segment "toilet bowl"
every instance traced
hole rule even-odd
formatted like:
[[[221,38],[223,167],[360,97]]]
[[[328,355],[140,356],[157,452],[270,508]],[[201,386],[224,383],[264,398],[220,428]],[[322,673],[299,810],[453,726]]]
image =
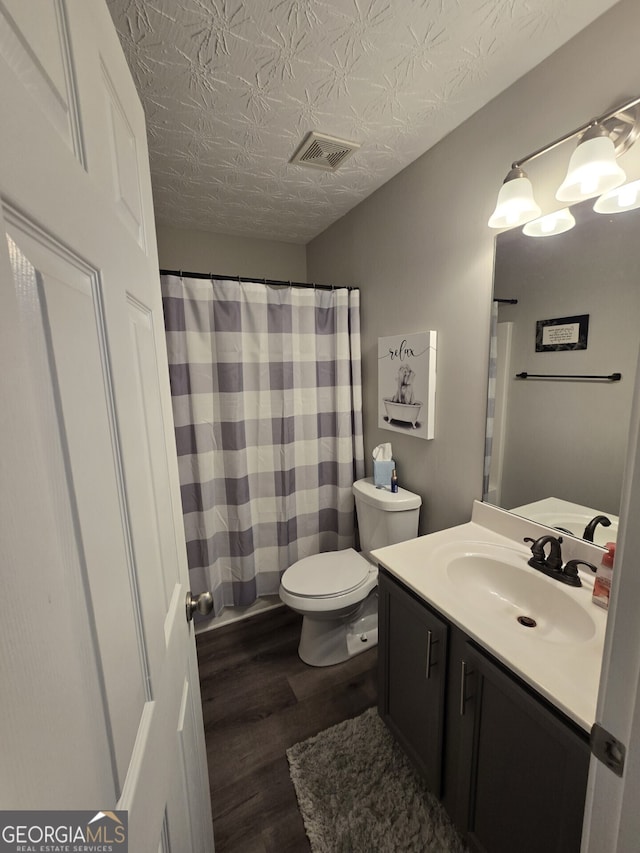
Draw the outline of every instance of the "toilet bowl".
[[[371,478],[355,481],[353,486],[363,554],[351,548],[335,552],[326,552],[303,558],[288,568],[281,578],[279,593],[282,602],[303,616],[298,654],[304,662],[313,666],[327,666],[341,662],[377,644],[377,565],[368,557],[372,549],[417,536],[420,497],[402,488],[396,493],[375,487]]]

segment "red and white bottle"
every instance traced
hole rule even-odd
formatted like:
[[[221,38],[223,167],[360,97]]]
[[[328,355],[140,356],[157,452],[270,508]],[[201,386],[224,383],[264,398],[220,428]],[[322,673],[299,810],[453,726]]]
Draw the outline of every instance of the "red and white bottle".
[[[608,609],[609,604],[612,574],[616,548],[616,544],[610,542],[605,545],[607,551],[603,556],[601,565],[597,570],[592,597],[593,603],[606,609]]]

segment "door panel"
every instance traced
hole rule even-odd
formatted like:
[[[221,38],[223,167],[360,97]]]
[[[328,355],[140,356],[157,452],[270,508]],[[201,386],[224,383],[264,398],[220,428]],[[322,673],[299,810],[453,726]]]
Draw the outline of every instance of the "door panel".
[[[76,527],[76,558],[86,573],[86,612],[92,614],[99,655],[98,661],[109,706],[109,719],[119,721],[110,731],[116,762],[118,793],[123,783],[146,696],[144,675],[148,667],[142,628],[135,610],[136,595],[113,595],[113,591],[137,588],[136,571],[127,542],[125,488],[120,469],[117,429],[105,344],[105,333],[100,317],[100,288],[98,275],[33,227],[28,235],[24,219],[21,230],[11,228],[8,235],[23,263],[31,265],[37,292],[26,295],[31,305],[37,305],[42,318],[42,338],[39,348],[46,358],[50,373],[46,378],[44,365],[41,378],[51,385],[63,455],[68,499],[74,508]],[[117,636],[110,642],[116,624]]]
[[[84,155],[79,124],[70,49],[65,4],[60,0],[37,4],[37,14],[22,0],[0,0],[0,54],[18,76],[26,91],[69,149],[84,163]]]
[[[64,808],[73,802],[78,809],[92,808],[96,802],[115,802],[117,793],[110,728],[103,700],[104,690],[93,626],[89,620],[76,618],[87,609],[86,567],[78,548],[77,517],[67,479],[67,460],[58,426],[58,414],[50,373],[36,272],[12,241],[0,240],[0,363],[4,366],[0,373],[0,434],[3,442],[0,457],[0,541],[2,549],[2,595],[0,599],[0,659],[3,683],[0,753],[4,756],[0,773],[0,801],[3,808]],[[78,754],[87,767],[101,768],[100,773],[77,773]],[[73,732],[73,749],[66,738],[62,733]],[[7,230],[0,210],[0,225]]]
[[[138,155],[135,134],[115,88],[103,62],[102,67],[103,83],[111,156],[113,195],[117,210],[122,220],[139,244],[144,249],[144,229],[140,191],[140,179],[138,167]]]

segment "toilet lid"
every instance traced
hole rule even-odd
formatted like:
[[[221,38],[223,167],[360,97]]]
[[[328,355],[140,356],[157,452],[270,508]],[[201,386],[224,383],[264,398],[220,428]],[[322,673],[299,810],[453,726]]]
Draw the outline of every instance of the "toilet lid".
[[[367,578],[371,567],[370,563],[353,549],[347,549],[337,552],[327,552],[301,559],[286,570],[281,579],[281,584],[286,591],[294,595],[309,597],[329,597],[349,592],[362,584]]]

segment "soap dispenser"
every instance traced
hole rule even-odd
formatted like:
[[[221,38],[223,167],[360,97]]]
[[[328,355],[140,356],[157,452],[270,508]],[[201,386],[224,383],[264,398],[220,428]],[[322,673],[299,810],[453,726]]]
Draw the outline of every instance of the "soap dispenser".
[[[612,575],[616,547],[615,543],[610,542],[605,544],[606,552],[603,556],[601,565],[597,570],[592,597],[593,603],[608,610]]]

